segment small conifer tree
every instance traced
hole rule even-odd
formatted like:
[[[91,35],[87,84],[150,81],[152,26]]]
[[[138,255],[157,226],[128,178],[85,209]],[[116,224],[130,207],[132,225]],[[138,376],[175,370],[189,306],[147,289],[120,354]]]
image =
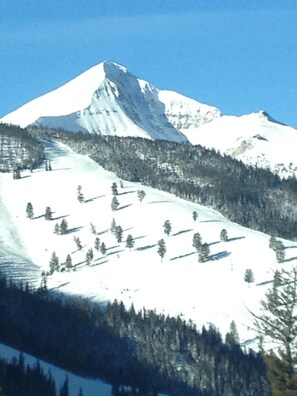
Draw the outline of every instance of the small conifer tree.
[[[80,203],[83,203],[84,201],[84,194],[83,194],[81,185],[80,184],[77,188],[77,198]]]
[[[54,272],[59,270],[59,260],[55,252],[53,252],[51,257],[49,265],[50,267],[50,274],[53,274]]]
[[[75,237],[73,238],[75,243],[76,243],[77,249],[80,250],[82,249],[82,245],[80,240],[79,237]]]
[[[116,227],[115,232],[115,236],[118,243],[122,242],[123,235],[123,231],[121,226],[119,225],[117,226]]]
[[[166,253],[166,245],[164,239],[162,239],[158,241],[158,249],[157,251],[160,257],[161,257],[161,261],[163,261],[163,259]]]
[[[100,246],[100,251],[102,255],[106,255],[107,250],[106,246],[104,242],[102,242]]]
[[[198,232],[193,235],[193,240],[192,245],[197,251],[198,252],[202,244],[201,236],[199,232]]]
[[[205,262],[209,260],[209,256],[210,252],[209,245],[207,243],[203,243],[200,247],[198,253],[198,258],[199,262]]]
[[[32,219],[34,217],[34,213],[33,206],[31,202],[28,202],[26,209],[26,212],[27,218]]]
[[[254,280],[254,275],[252,270],[250,269],[246,269],[244,277],[245,282],[247,282],[250,288],[250,284],[254,282],[255,278]]]
[[[63,235],[67,234],[68,232],[68,224],[66,220],[64,219],[62,219],[60,226],[60,234]]]
[[[44,216],[46,220],[52,220],[52,211],[50,207],[48,207],[50,206],[46,207],[45,211],[45,215]]]
[[[92,248],[91,248],[87,251],[86,256],[86,261],[87,265],[90,265],[93,260],[94,256]]]
[[[98,252],[100,248],[100,241],[99,237],[96,237],[95,240],[94,245],[94,247]]]
[[[222,229],[220,235],[220,240],[225,242],[228,241],[228,234],[226,229]]]
[[[72,259],[70,255],[71,254],[68,254],[65,261],[65,266],[66,270],[70,270],[72,267]]]
[[[114,234],[116,229],[117,224],[116,223],[115,219],[113,218],[111,222],[111,225],[110,230],[112,234]]]
[[[168,237],[170,234],[172,229],[171,222],[168,220],[167,219],[164,223],[163,228],[164,228],[164,232]]]
[[[144,190],[138,190],[137,193],[138,198],[140,202],[141,204],[144,198],[145,198],[146,194]]]
[[[116,211],[117,210],[119,206],[119,202],[117,198],[116,197],[115,195],[112,199],[111,203],[111,207],[112,211]]]
[[[118,190],[117,183],[115,182],[113,182],[111,187],[112,191],[112,195],[118,195]]]
[[[198,215],[196,211],[193,211],[192,216],[195,223],[198,217]]]
[[[131,250],[134,246],[134,240],[131,234],[130,233],[127,237],[126,242],[126,247],[130,249]]]

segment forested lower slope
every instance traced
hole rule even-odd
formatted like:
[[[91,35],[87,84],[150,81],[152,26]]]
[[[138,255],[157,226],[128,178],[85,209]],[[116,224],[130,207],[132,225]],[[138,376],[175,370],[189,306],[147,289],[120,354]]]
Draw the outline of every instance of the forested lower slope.
[[[81,299],[67,302],[54,297],[45,290],[31,291],[10,286],[2,279],[0,286],[0,341],[25,351],[82,375],[100,378],[114,385],[114,395],[121,385],[127,385],[139,389],[142,396],[155,396],[160,392],[173,396],[271,396],[265,365],[260,355],[253,353],[243,353],[236,341],[233,334],[229,334],[224,343],[219,332],[212,325],[207,331],[204,327],[201,332],[197,331],[194,325],[188,324],[179,318],[173,318],[150,311],[135,312],[133,306],[127,311],[122,303],[115,302],[103,308]]]
[[[40,165],[44,158],[43,146],[39,141],[25,130],[17,126],[9,125],[0,123],[0,172],[8,172],[17,168],[20,169],[32,169]]]
[[[165,141],[154,141],[138,138],[125,138],[79,134],[72,134],[58,130],[42,130],[37,128],[31,130],[33,134],[58,140],[68,145],[78,153],[88,155],[105,169],[115,172],[121,178],[132,181],[138,181],[142,183],[174,194],[178,196],[218,210],[225,216],[232,221],[250,228],[289,239],[296,240],[297,210],[296,202],[297,198],[297,179],[282,180],[277,176],[266,170],[248,167],[228,156],[222,156],[212,150],[208,150],[200,146],[194,146]]]

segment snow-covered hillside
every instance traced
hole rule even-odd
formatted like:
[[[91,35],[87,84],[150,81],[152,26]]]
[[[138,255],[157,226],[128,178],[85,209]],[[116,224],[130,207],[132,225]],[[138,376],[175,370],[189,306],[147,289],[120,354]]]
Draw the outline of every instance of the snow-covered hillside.
[[[195,128],[190,128],[186,130],[181,130],[188,138],[192,144],[199,144],[208,148],[212,148],[218,151],[222,154],[227,154],[247,164],[271,170],[282,177],[297,176],[297,163],[295,153],[295,148],[297,145],[297,130],[291,127],[279,123],[271,118],[267,113],[261,111],[258,113],[254,113],[240,117],[230,116],[222,116],[209,123],[202,126],[198,130]]]
[[[36,277],[36,266],[40,271],[48,271],[51,254],[55,251],[61,262],[65,262],[66,256],[70,253],[74,267],[71,271],[55,272],[48,277],[48,288],[70,295],[84,295],[95,301],[122,300],[128,307],[132,302],[138,310],[144,307],[194,320],[199,327],[210,322],[214,323],[223,333],[227,331],[232,320],[236,321],[242,342],[255,337],[248,308],[256,311],[267,286],[262,284],[272,280],[274,270],[277,266],[274,253],[268,246],[269,235],[250,230],[230,222],[217,212],[175,197],[167,193],[133,183],[123,181],[123,188],[120,187],[120,180],[113,174],[104,170],[88,158],[74,153],[64,145],[46,142],[46,155],[51,161],[53,170],[48,172],[41,168],[31,173],[23,173],[21,180],[13,180],[10,174],[0,174],[1,202],[1,241],[10,251],[2,253],[1,261],[9,272],[21,279],[23,274],[9,254],[16,254],[26,262],[29,274],[36,285],[41,282]],[[195,232],[200,232],[203,241],[210,244],[210,261],[199,263],[191,241]],[[288,267],[296,262],[297,245],[285,240],[287,261],[282,267]],[[111,211],[111,184],[117,181],[119,192],[117,198],[120,205],[117,211]],[[123,228],[123,242],[118,243],[110,230],[112,218]],[[64,218],[70,228],[66,235],[54,235],[55,224],[60,224]],[[165,238],[167,251],[162,263],[157,252],[157,241]],[[107,254],[103,255],[93,248],[96,236],[107,245]],[[252,268],[256,281],[249,286],[244,280],[246,268]],[[131,251],[124,246],[128,233],[134,237],[135,245]],[[163,226],[166,219],[172,223],[172,233],[168,238],[164,233]],[[27,202],[32,202],[35,217],[30,220],[26,216]],[[86,266],[86,253],[91,247],[94,252],[94,261]],[[81,204],[77,198],[77,186],[82,186],[85,202]],[[223,228],[228,231],[229,242],[220,242],[220,233]],[[52,209],[52,220],[45,220],[44,215],[47,205]],[[147,194],[140,204],[137,193],[141,188]],[[83,250],[78,250],[73,237],[80,237]],[[199,214],[195,223],[192,216],[193,210]],[[92,232],[91,223],[96,227],[97,235]]]

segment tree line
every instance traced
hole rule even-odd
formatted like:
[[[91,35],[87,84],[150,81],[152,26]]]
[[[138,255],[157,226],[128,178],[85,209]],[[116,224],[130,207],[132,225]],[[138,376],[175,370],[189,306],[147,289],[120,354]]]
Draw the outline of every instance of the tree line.
[[[226,155],[222,156],[213,150],[209,150],[202,147],[159,140],[155,141],[139,138],[105,136],[76,133],[69,133],[59,130],[43,130],[39,128],[29,130],[36,135],[58,140],[66,144],[76,151],[89,156],[104,168],[115,173],[122,179],[140,183],[172,193],[180,197],[218,210],[230,220],[247,227],[284,238],[296,239],[297,209],[295,204],[297,197],[297,183],[296,179],[281,180],[278,176],[267,170],[250,167]]]

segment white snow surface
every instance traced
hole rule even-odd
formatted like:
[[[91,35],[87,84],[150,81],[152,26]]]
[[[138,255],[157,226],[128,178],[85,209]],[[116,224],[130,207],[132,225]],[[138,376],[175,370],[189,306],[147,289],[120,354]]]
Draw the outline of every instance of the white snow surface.
[[[51,159],[53,171],[47,172],[42,168],[30,173],[23,172],[21,180],[13,180],[11,174],[0,174],[1,199],[2,203],[0,233],[2,242],[21,257],[34,269],[49,271],[49,260],[54,250],[63,263],[67,254],[71,255],[74,267],[70,272],[56,272],[48,278],[48,288],[63,293],[68,296],[83,296],[99,303],[121,299],[128,308],[133,303],[136,309],[153,309],[160,313],[179,315],[184,319],[193,321],[199,327],[213,323],[224,334],[229,330],[231,320],[236,321],[242,344],[256,337],[253,327],[253,321],[248,309],[258,313],[259,302],[273,278],[273,271],[279,266],[276,262],[274,253],[268,246],[269,236],[232,223],[216,211],[178,198],[170,194],[134,183],[123,181],[123,188],[120,188],[120,181],[114,174],[103,169],[87,157],[74,153],[64,145],[45,141],[47,159]],[[199,263],[191,241],[195,232],[200,232],[203,242],[209,242],[211,258],[208,262]],[[281,268],[288,268],[297,262],[297,244],[289,241],[283,241],[285,246],[291,248],[286,250],[287,261]],[[114,181],[118,183],[120,208],[114,213],[111,209],[111,186]],[[110,231],[112,218],[124,229],[123,242],[118,243]],[[1,261],[14,277],[21,279],[23,275],[13,263],[6,258],[4,251]],[[55,224],[60,223],[63,218],[68,222],[70,232],[66,235],[53,234]],[[107,245],[107,255],[103,256],[93,248],[96,236]],[[165,238],[167,251],[162,263],[157,252],[157,241]],[[246,268],[252,268],[256,281],[249,286],[244,280]],[[135,247],[131,251],[124,246],[128,233],[135,239]],[[172,222],[172,233],[168,238],[162,230],[166,219]],[[94,260],[88,267],[85,262],[86,253],[91,247],[95,252]],[[31,220],[27,218],[25,210],[28,202],[32,203],[35,215]],[[230,241],[221,243],[219,236],[223,227],[227,230]],[[77,201],[77,188],[80,184],[85,198],[84,204]],[[48,205],[53,212],[53,220],[47,221],[43,216]],[[141,204],[136,196],[139,189],[146,191],[146,196]],[[79,237],[84,247],[78,252],[73,236]],[[28,271],[28,275],[37,285],[36,273]],[[97,235],[91,233],[91,222],[96,226]],[[194,209],[199,215],[195,223],[192,216]]]
[[[228,154],[234,158],[240,160],[246,164],[268,169],[282,177],[288,177],[297,176],[297,164],[295,152],[295,147],[297,147],[297,129],[290,127],[275,121],[263,110],[258,113],[253,113],[239,117],[235,116],[224,116],[214,119],[213,121],[202,126],[198,129],[194,128],[186,130],[180,129],[187,137],[192,144],[199,144],[208,148],[214,149],[222,154]]]

